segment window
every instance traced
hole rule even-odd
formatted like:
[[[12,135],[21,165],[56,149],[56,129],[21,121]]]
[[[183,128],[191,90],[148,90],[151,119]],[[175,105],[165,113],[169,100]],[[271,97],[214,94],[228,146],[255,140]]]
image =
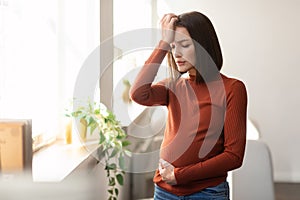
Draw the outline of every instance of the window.
[[[124,126],[127,126],[146,108],[133,102],[128,103],[124,97],[124,93],[126,96],[127,89],[133,82],[138,72],[150,55],[157,42],[156,39],[158,38],[156,34],[158,31],[160,36],[160,32],[157,28],[158,26],[158,18],[156,0],[130,0],[126,1],[120,0],[114,0],[113,8],[114,12],[113,25],[114,23],[114,38],[115,58],[113,65],[113,105],[114,113]],[[143,40],[151,46],[138,46],[128,49],[129,46],[136,41],[140,41]],[[161,80],[161,76],[166,77],[166,69],[161,68],[157,78]],[[122,39],[127,37],[128,34],[130,40]]]
[[[100,22],[99,15],[100,9],[99,0],[45,0],[41,1],[37,0],[16,1],[8,0],[0,0],[0,118],[32,119],[33,136],[42,135],[46,139],[54,138],[64,130],[64,110],[72,99],[74,85],[78,72],[87,56],[100,44]]]

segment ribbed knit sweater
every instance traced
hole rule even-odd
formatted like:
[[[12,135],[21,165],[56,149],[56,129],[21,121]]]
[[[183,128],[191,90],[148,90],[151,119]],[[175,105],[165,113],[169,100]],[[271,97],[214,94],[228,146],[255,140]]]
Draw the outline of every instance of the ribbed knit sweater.
[[[153,181],[162,188],[170,192],[179,196],[188,195],[200,191],[205,188],[215,186],[226,180],[227,172],[241,166],[243,159],[246,141],[247,96],[245,85],[239,80],[227,77],[220,73],[219,78],[212,80],[199,83],[195,83],[195,77],[190,76],[186,78],[181,77],[171,84],[168,78],[157,83],[153,83],[154,79],[161,64],[169,49],[169,45],[161,40],[158,45],[152,53],[139,73],[130,91],[131,98],[137,103],[148,106],[155,106],[159,105],[166,106],[168,110],[168,114],[164,136],[161,146],[160,153],[160,157],[172,164],[175,168],[176,185],[169,185],[162,180],[158,170],[156,172]]]

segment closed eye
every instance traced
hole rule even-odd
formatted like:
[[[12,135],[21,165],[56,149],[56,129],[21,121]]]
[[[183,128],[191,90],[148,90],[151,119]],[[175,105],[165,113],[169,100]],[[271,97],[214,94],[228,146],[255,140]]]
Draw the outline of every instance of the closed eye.
[[[190,44],[186,44],[184,45],[180,45],[184,48],[186,48],[190,46]]]

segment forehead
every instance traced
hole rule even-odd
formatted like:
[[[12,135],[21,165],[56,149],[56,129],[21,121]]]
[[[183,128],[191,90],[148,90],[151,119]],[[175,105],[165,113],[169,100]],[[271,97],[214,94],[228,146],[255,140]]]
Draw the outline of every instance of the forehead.
[[[189,33],[185,27],[176,27],[175,29],[175,33],[174,38],[175,42],[179,42],[183,40],[191,40],[190,34]]]

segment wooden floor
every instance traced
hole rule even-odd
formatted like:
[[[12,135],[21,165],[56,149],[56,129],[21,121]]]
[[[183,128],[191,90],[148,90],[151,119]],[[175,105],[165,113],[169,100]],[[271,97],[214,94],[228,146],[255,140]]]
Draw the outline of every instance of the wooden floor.
[[[275,192],[276,200],[300,200],[300,183],[275,183]]]

